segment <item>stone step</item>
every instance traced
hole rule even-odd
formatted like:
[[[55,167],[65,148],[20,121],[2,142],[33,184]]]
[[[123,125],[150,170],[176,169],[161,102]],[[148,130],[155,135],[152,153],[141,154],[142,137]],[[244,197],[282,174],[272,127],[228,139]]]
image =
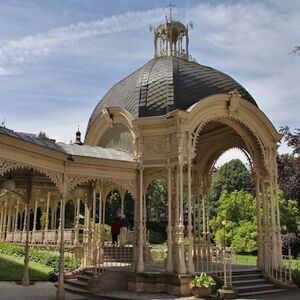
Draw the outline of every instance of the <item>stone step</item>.
[[[87,275],[78,275],[76,276],[78,280],[83,281],[89,281],[90,280],[92,276],[85,274]]]
[[[267,283],[267,280],[264,278],[259,278],[257,279],[250,279],[238,280],[234,280],[233,279],[232,284],[238,288],[239,285],[245,286],[246,285],[250,285],[263,283]]]
[[[239,293],[239,297],[253,296],[260,295],[276,293],[279,293],[288,291],[288,289],[283,289],[275,288],[273,289],[259,291],[247,292],[245,292]]]
[[[269,290],[273,288],[274,288],[274,284],[270,283],[266,283],[264,284],[260,284],[246,285],[237,287],[238,292],[240,293],[247,292],[253,292],[258,291]]]
[[[72,293],[81,295],[85,296],[92,295],[92,293],[86,289],[74,286],[74,285],[67,283],[64,284],[64,289],[69,292]]]
[[[257,268],[253,268],[249,269],[244,269],[236,270],[232,270],[232,274],[235,275],[253,274],[261,274],[261,270]]]
[[[65,282],[65,284],[67,284],[77,287],[81,288],[85,288],[86,290],[87,286],[87,281],[80,280],[74,279],[66,279]]]
[[[253,279],[258,278],[256,279],[262,278],[262,274],[260,273],[255,273],[251,274],[244,274],[236,275],[232,274],[232,278],[235,279],[239,280],[242,279],[248,280],[249,279]]]

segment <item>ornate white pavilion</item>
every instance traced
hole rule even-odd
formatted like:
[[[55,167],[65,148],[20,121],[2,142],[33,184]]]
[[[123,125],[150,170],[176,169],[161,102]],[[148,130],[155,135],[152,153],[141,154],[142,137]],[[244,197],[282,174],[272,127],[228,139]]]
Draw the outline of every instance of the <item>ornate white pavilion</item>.
[[[0,126],[0,240],[23,245],[27,248],[37,245],[58,245],[60,250],[60,272],[57,295],[59,300],[64,298],[64,249],[74,252],[81,260],[82,266],[93,267],[93,277],[89,289],[99,290],[98,283],[108,278],[117,278],[124,274],[126,288],[132,291],[143,292],[156,291],[182,295],[189,294],[188,281],[201,268],[212,273],[213,261],[211,250],[211,240],[208,192],[210,184],[211,170],[219,156],[230,148],[240,148],[249,159],[256,187],[258,236],[258,266],[271,279],[283,282],[282,273],[283,264],[281,248],[280,222],[277,189],[276,145],[281,136],[248,92],[231,77],[210,67],[198,64],[189,55],[189,27],[172,19],[171,15],[154,30],[155,57],[110,89],[97,105],[90,118],[83,144],[78,131],[76,143],[69,145],[39,138]],[[165,178],[167,185],[168,198],[167,257],[158,270],[152,262],[146,232],[146,205],[145,194],[150,183],[157,178]],[[102,229],[105,218],[106,196],[113,190],[117,190],[121,196],[120,213],[124,212],[124,194],[130,192],[134,205],[134,228],[129,233],[127,246],[114,251]],[[74,227],[65,229],[65,204],[70,201],[74,204]],[[115,268],[108,272],[101,272],[110,250],[116,256],[110,262]],[[80,230],[80,208],[84,204],[84,229]],[[29,284],[27,253],[23,284]],[[225,279],[223,268],[225,263],[224,259],[219,277]],[[185,221],[187,225],[187,233],[184,237]],[[127,272],[115,272],[116,268]]]

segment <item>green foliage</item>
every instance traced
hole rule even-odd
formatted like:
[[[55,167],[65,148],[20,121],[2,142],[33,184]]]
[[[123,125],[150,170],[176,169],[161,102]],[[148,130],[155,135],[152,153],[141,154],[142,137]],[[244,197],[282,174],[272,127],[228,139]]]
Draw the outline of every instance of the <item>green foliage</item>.
[[[201,287],[208,288],[213,286],[217,284],[216,283],[212,277],[212,276],[209,275],[205,273],[201,273],[201,275],[199,276],[196,275],[192,281],[190,282],[190,286],[193,287]]]
[[[283,139],[292,150],[292,154],[283,154],[277,156],[278,172],[278,181],[280,188],[283,190],[285,199],[292,199],[297,200],[300,206],[300,184],[299,186],[300,178],[300,129],[298,128],[294,129],[294,132],[291,132],[288,126],[280,128],[280,132],[284,135]]]
[[[300,271],[299,269],[297,270],[293,270],[292,273],[292,278],[295,284],[299,287],[300,287]]]
[[[239,253],[245,252],[247,253],[252,252],[256,249],[257,229],[256,223],[252,221],[240,221],[240,223],[239,227],[235,228],[234,235],[233,233],[232,245],[236,252]]]
[[[235,191],[231,193],[225,190],[222,194],[220,199],[216,217],[211,220],[211,225],[215,234],[216,243],[222,244],[231,245],[237,253],[242,252],[253,252],[256,248],[257,227],[256,224],[256,209],[255,200],[253,196],[243,191]],[[226,221],[225,230],[222,224],[223,221]]]
[[[110,192],[106,198],[106,202],[105,207],[106,210],[105,215],[105,223],[110,225],[112,222],[113,218],[120,216],[120,206],[121,200],[120,195],[117,190],[113,190],[115,191]]]
[[[212,182],[210,190],[210,200],[213,206],[216,207],[220,197],[223,191],[234,192],[232,191],[238,190],[238,191],[242,190],[253,193],[253,186],[250,173],[243,163],[238,159],[234,159],[229,162],[224,164],[212,178]],[[211,212],[214,214],[214,211]]]
[[[59,262],[59,255],[51,253],[52,252],[40,250],[36,248],[31,248],[29,251],[29,257],[30,261],[42,264],[49,267],[53,268],[54,272],[58,272]],[[14,245],[4,242],[0,242],[0,253],[1,253],[17,257],[25,257],[25,250],[23,246]],[[65,271],[72,271],[79,268],[80,264],[79,260],[68,258],[70,257],[64,257]]]
[[[150,232],[150,243],[160,244],[165,242],[167,237],[166,233],[167,219],[167,203],[168,199],[166,182],[165,179],[159,178],[154,181],[149,185],[146,196],[147,206],[147,228]]]
[[[37,134],[37,138],[43,139],[44,140],[48,140],[49,138],[46,134],[45,132],[41,131]]]
[[[166,241],[166,237],[161,232],[157,231],[149,230],[149,242],[152,244],[162,244]]]
[[[281,225],[282,233],[284,234],[288,233],[292,233],[299,234],[300,232],[300,212],[299,205],[297,201],[298,200],[290,200],[292,199],[287,200],[283,198],[283,193],[282,191],[278,189],[278,196],[280,212]]]
[[[165,179],[159,178],[154,181],[149,185],[146,196],[147,204],[147,206],[148,220],[156,222],[159,222],[163,220],[166,221],[167,219],[167,202],[168,198],[167,195],[167,188]]]

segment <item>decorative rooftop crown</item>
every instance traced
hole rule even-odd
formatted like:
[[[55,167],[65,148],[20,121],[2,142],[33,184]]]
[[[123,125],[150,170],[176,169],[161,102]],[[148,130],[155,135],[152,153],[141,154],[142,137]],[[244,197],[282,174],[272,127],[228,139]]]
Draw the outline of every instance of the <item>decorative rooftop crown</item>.
[[[184,59],[188,60],[189,58],[188,43],[189,45],[188,29],[193,27],[192,21],[186,26],[180,22],[172,19],[172,11],[174,7],[170,2],[169,4],[169,16],[166,15],[165,22],[161,24],[156,28],[150,26],[150,31],[154,31],[154,37],[155,57],[170,56],[178,57]]]

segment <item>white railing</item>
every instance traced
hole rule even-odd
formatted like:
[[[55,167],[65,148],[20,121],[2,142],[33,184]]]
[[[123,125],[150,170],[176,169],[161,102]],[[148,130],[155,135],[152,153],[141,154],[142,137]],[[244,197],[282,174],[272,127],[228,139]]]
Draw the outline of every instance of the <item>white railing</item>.
[[[44,244],[56,244],[57,242],[57,230],[45,230],[44,233]]]
[[[195,273],[199,273],[203,272],[211,274],[217,277],[224,281],[224,286],[231,286],[232,282],[232,266],[233,256],[230,248],[226,247],[227,248],[214,246],[208,243],[203,243],[201,244],[194,244],[193,257],[195,269]]]
[[[36,231],[32,231],[32,236],[31,243],[34,244],[42,244],[43,242],[44,235],[44,231],[40,230],[34,230]]]
[[[13,240],[14,232],[7,232],[6,235],[6,241],[9,242],[13,242]]]
[[[14,243],[21,243],[22,239],[22,231],[16,231],[14,234]]]
[[[282,284],[286,286],[290,284],[292,281],[292,260],[291,249],[288,250],[288,255],[278,255],[278,261],[274,261],[274,259],[272,263],[272,253],[274,253],[272,248],[272,244],[270,243],[265,243],[265,248],[264,246],[265,253],[267,258],[265,266],[265,271],[267,275],[270,279]]]

